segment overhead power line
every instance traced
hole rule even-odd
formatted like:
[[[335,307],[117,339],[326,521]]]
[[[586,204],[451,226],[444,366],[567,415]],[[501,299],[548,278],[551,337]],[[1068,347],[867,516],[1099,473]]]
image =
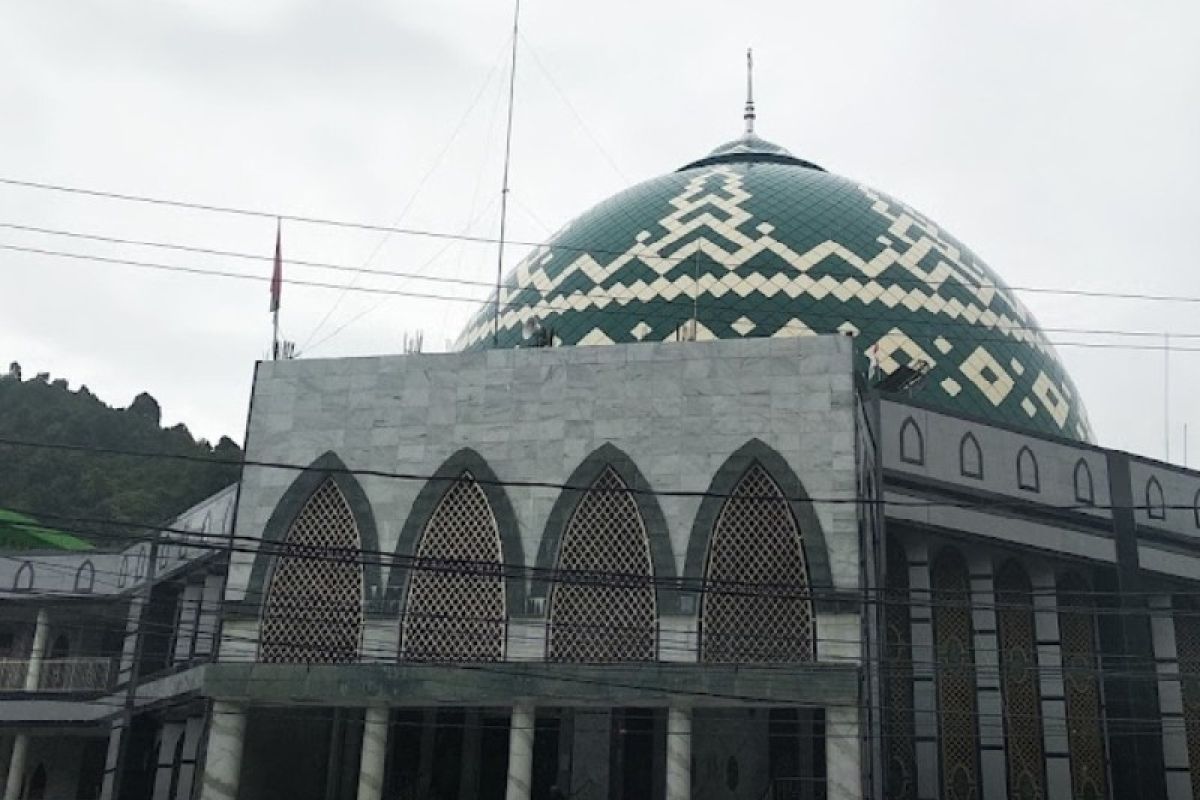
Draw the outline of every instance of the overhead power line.
[[[1060,511],[1096,511],[1161,509],[1195,511],[1194,504],[1129,504],[1077,503],[1069,504],[1033,503],[1025,499],[990,499],[902,500],[854,495],[842,496],[781,496],[777,498],[705,490],[661,489],[630,487],[619,490],[605,490],[586,485],[544,480],[492,479],[473,477],[472,481],[478,485],[504,488],[545,489],[578,492],[624,493],[653,497],[733,499],[757,502],[782,502],[819,505],[844,505],[907,508],[957,508],[1003,510],[1018,510],[1036,508]],[[0,445],[140,458],[173,460],[221,466],[251,467],[302,472],[312,469],[312,465],[253,459],[223,459],[179,453],[157,452],[120,448],[59,443],[0,437]],[[324,473],[374,477],[416,482],[453,484],[464,480],[459,476],[440,476],[429,473],[362,468],[323,467],[319,471]]]
[[[263,283],[270,283],[272,276],[105,256],[1,243],[1,250],[120,266]],[[1164,335],[1162,331],[1128,331],[1112,329],[1044,328],[1027,325],[994,325],[990,329],[962,320],[917,320],[905,324],[910,328],[941,330],[960,327],[976,333],[988,330],[995,335],[1010,334],[1010,338],[973,337],[973,342],[1010,342],[1022,335],[1039,337],[1047,331],[1088,335],[1124,336],[1157,339]],[[493,302],[490,298],[482,298],[289,278],[284,283],[294,286],[370,294],[467,303],[480,306]],[[1163,352],[1200,352],[1200,347],[1185,347],[1174,345],[1044,340],[1052,346]],[[519,304],[524,307],[560,312],[570,311],[572,295],[563,295],[541,302]],[[411,273],[387,273],[371,271],[381,275],[473,285],[477,283],[462,279],[432,278]],[[584,293],[580,296],[604,299],[637,299],[635,295],[618,295],[602,291]],[[342,265],[324,265],[319,262],[304,262],[305,267],[342,269],[360,274],[363,270]],[[844,321],[844,314],[810,309],[807,313],[814,318],[825,317]],[[719,301],[706,301],[706,309],[731,310],[739,307]],[[887,309],[860,315],[863,322],[886,318]],[[1184,332],[1168,332],[1171,337],[1179,339],[1200,339],[1200,333]],[[603,314],[625,314],[624,309],[594,308],[593,312]],[[515,297],[505,304],[506,309],[518,305]],[[541,294],[537,289],[518,289],[516,296],[525,291]],[[260,257],[241,254],[235,257]]]
[[[377,224],[253,209],[162,198],[10,178],[0,176],[0,185],[59,192],[112,200],[178,208],[186,210],[242,216],[254,218],[386,233],[390,235],[400,235],[484,244],[499,244],[498,237]],[[1200,303],[1200,296],[1193,296],[1030,286],[1023,286],[960,282],[972,288],[1006,290],[1085,297],[1190,303]],[[614,250],[556,242],[505,239],[506,244],[571,252],[612,255],[624,255],[625,251]],[[705,254],[681,256],[652,256],[657,261],[689,262],[698,257],[709,263],[722,263]],[[921,285],[932,285],[922,280]]]

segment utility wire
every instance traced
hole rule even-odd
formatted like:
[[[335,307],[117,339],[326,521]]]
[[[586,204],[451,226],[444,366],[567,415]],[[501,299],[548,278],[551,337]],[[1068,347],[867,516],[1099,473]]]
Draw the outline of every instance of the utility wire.
[[[1008,343],[1014,339],[1021,341],[1023,335],[1036,341],[1047,332],[1136,337],[1159,339],[1164,335],[1161,331],[1130,331],[1107,329],[1047,328],[1017,324],[982,326],[962,320],[948,319],[910,322],[907,327],[935,331],[958,328],[971,331],[973,343]],[[143,269],[264,283],[272,281],[270,276],[133,259],[111,257],[4,243],[0,243],[0,250]],[[358,293],[466,303],[481,306],[491,303],[492,299],[300,279],[287,278],[285,284],[325,290],[352,291]],[[1176,345],[1111,343],[1055,340],[1045,339],[1052,346],[1163,352],[1200,352],[1200,347],[1181,347]],[[571,297],[581,296],[596,299],[626,299],[630,302],[641,302],[636,295],[614,295],[593,289],[585,293],[556,296],[545,302],[520,303],[522,308],[545,309],[552,313],[571,311]],[[812,318],[845,319],[831,310],[810,309],[805,312]],[[734,310],[741,307],[714,299],[705,303],[707,310]],[[860,315],[862,323],[887,319],[887,309]],[[624,308],[593,308],[592,313],[627,315]],[[1170,331],[1170,336],[1181,339],[1200,339],[1200,333]],[[983,330],[998,334],[1009,334],[1009,338],[992,338],[978,336]],[[438,278],[442,282],[464,284],[464,279]],[[413,273],[405,273],[403,278],[430,279]],[[308,267],[331,268],[315,262],[305,262]],[[504,304],[510,309],[518,303],[515,297]],[[347,271],[364,271],[338,266]],[[786,323],[781,330],[787,330],[792,324]]]
[[[502,488],[549,489],[581,493],[630,494],[651,497],[735,499],[751,502],[872,507],[921,508],[954,508],[1000,510],[1046,509],[1056,511],[1177,510],[1196,511],[1194,504],[1136,504],[1092,503],[1055,504],[1029,501],[1025,499],[918,499],[904,500],[855,495],[833,496],[790,496],[783,494],[776,497],[707,490],[661,489],[628,486],[621,489],[611,489],[553,481],[471,477],[470,481],[478,485]],[[312,469],[312,465],[253,459],[224,459],[186,454],[28,440],[0,436],[0,446],[191,462],[220,466],[236,466],[304,472]],[[338,474],[451,485],[467,480],[460,475],[446,476],[427,473],[344,467],[324,467],[317,471],[326,474]]]
[[[812,587],[806,582],[773,582],[665,576],[600,569],[569,569],[493,561],[409,555],[381,550],[322,547],[229,534],[202,533],[145,523],[78,517],[42,512],[45,518],[155,531],[139,541],[157,541],[191,549],[260,555],[343,564],[389,567],[406,571],[493,578],[527,579],[540,584],[567,584],[628,589],[651,586],[693,594],[720,594],[724,596],[763,596],[788,600],[830,598],[864,605],[898,604],[888,593],[897,591],[892,587],[843,589]],[[936,588],[918,593],[928,597],[900,604],[925,608],[958,606],[953,598],[960,595],[974,602],[976,591]],[[1114,598],[1112,592],[1097,590],[1063,590],[1059,588],[1031,589],[1030,596]],[[1137,616],[1158,614],[1157,609],[1096,606],[1091,612],[1114,616]],[[1184,592],[1162,589],[1120,593],[1125,597],[1200,596],[1200,592]],[[978,606],[1002,611],[1013,606],[996,599]],[[188,538],[180,540],[162,539],[161,533],[177,534]],[[68,532],[85,533],[78,529],[62,526]],[[30,510],[14,509],[19,513],[37,514]],[[21,596],[32,596],[30,592],[14,592]],[[97,571],[122,576],[110,570]],[[7,557],[11,560],[23,560],[16,556]]]
[[[57,184],[0,177],[0,184],[28,188],[76,194],[93,197],[202,211],[309,224],[486,244],[497,244],[500,240],[495,237],[412,228],[405,228],[309,216],[292,215],[271,211],[263,211],[231,206],[223,206],[80,188]],[[1078,289],[990,284],[974,284],[963,281],[955,281],[972,288],[1020,291],[1113,299],[1129,299],[1191,303],[1200,303],[1200,296],[1189,296],[1149,293],[1115,292]],[[525,241],[506,239],[507,244],[537,248],[609,255],[623,255],[626,251],[608,250],[580,245],[570,245],[558,242]],[[685,256],[652,256],[655,261],[689,262],[696,256],[689,254]],[[701,255],[702,260],[712,261],[711,256]],[[927,282],[921,281],[919,285],[928,286]]]

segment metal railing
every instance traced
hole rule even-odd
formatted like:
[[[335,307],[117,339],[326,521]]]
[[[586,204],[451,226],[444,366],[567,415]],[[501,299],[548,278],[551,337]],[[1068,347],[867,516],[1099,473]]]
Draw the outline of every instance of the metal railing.
[[[115,671],[113,659],[106,657],[81,657],[77,658],[43,659],[40,666],[40,677],[37,691],[57,692],[80,691],[101,691],[110,688]],[[30,662],[28,659],[0,659],[0,690],[13,691],[24,691]]]

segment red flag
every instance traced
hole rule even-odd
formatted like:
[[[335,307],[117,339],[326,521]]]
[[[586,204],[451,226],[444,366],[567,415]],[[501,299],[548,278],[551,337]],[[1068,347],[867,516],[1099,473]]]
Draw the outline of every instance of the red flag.
[[[270,287],[271,298],[270,305],[270,311],[275,312],[279,311],[282,285],[281,229],[277,221],[277,237],[274,260],[274,267]]]

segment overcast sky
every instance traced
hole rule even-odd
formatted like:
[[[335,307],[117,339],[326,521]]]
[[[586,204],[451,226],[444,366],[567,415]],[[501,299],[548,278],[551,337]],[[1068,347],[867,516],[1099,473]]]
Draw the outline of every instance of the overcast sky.
[[[1012,285],[1200,297],[1200,4],[1196,0],[972,3],[950,2],[575,2],[523,0],[509,227],[515,239],[540,241],[570,218],[629,184],[676,168],[740,133],[744,47],[755,47],[759,132],[805,158],[905,199],[967,244]],[[0,177],[375,224],[494,236],[497,228],[510,5],[478,2],[276,2],[69,3],[6,2],[0,27]],[[271,340],[267,285],[0,250],[0,360],[86,384],[107,402],[124,405],[143,389],[160,400],[166,422],[184,421],[198,436],[242,438],[253,365]],[[1067,344],[1162,346],[1166,331],[1180,350],[1169,357],[1173,461],[1183,461],[1183,425],[1192,424],[1192,464],[1200,457],[1200,304],[1086,299],[1022,292],[1080,387],[1101,444],[1159,457],[1164,455],[1164,352]],[[283,297],[283,331],[311,357],[401,352],[404,332],[425,331],[427,350],[442,350],[477,305],[290,286]],[[273,221],[117,202],[0,185],[0,223],[271,255]],[[494,278],[496,248],[285,222],[285,257],[480,281]],[[0,244],[267,275],[270,263],[98,243],[0,227]],[[482,298],[481,287],[306,270],[288,265],[287,277]],[[1099,335],[1094,330],[1144,331],[1145,337]]]

